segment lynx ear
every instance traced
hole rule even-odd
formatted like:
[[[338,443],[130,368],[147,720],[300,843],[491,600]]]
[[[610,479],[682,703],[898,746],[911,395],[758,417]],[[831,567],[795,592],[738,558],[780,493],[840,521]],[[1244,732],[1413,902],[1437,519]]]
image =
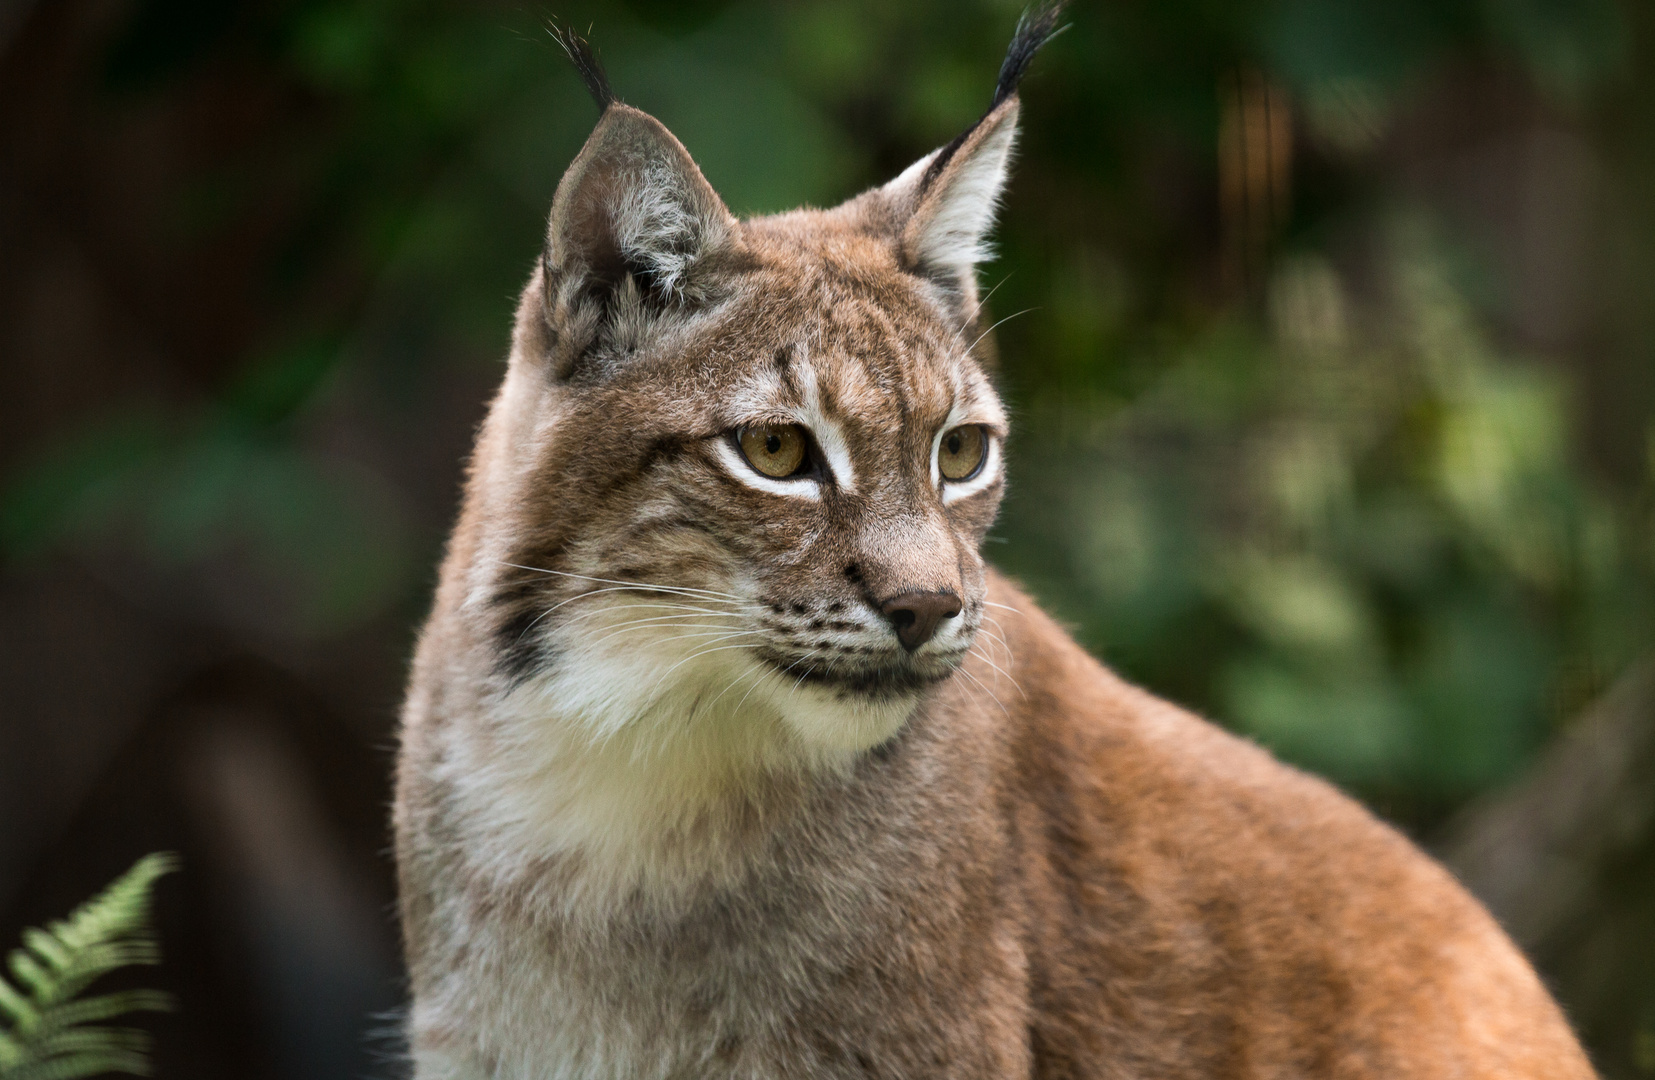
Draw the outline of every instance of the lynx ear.
[[[1019,104],[1015,94],[1002,101],[960,139],[919,160],[881,190],[900,223],[898,254],[904,267],[936,281],[950,291],[961,293],[974,291],[974,266],[990,257],[987,240],[1007,178],[1015,138]]]
[[[1065,0],[1050,0],[1025,12],[1008,47],[989,109],[977,123],[945,146],[916,162],[890,183],[852,204],[872,215],[877,227],[896,235],[898,257],[903,267],[932,281],[942,289],[944,299],[964,323],[975,317],[975,264],[988,258],[987,238],[1005,186],[1017,130],[1019,106],[1016,90],[1038,50],[1065,28],[1058,26]]]
[[[630,106],[611,101],[585,145],[560,182],[551,210],[542,264],[545,319],[554,332],[557,373],[566,375],[581,353],[602,335],[636,336],[663,311],[693,305],[705,299],[704,283],[697,268],[734,238],[736,222],[677,139],[659,121]]]

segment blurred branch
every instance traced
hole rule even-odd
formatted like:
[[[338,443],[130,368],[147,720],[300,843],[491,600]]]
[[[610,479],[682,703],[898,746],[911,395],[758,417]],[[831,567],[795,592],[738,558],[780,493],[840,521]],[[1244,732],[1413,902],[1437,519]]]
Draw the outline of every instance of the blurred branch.
[[[1655,820],[1655,658],[1647,658],[1630,669],[1584,713],[1517,784],[1471,805],[1451,824],[1439,849],[1446,862],[1524,947],[1534,952],[1554,940],[1559,932],[1601,906],[1600,885],[1606,868],[1644,843]]]
[[[1220,81],[1221,115],[1218,142],[1219,197],[1225,249],[1224,270],[1229,288],[1237,294],[1258,291],[1262,286],[1270,243],[1290,217],[1293,150],[1292,110],[1286,92],[1255,69],[1241,69]]]

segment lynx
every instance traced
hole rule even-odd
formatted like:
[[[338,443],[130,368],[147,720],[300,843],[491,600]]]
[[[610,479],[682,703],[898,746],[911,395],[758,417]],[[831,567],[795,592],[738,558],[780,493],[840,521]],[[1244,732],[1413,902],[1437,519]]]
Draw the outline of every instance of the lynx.
[[[1021,75],[1057,24],[1051,7],[1021,22],[982,120],[890,181],[835,208],[737,220],[662,124],[614,98],[588,46],[565,37],[602,116],[556,191],[542,255],[521,297],[506,376],[480,433],[433,608],[418,644],[403,720],[394,820],[411,1001],[408,1038],[418,1080],[597,1078],[1586,1078],[1593,1074],[1559,1010],[1493,920],[1437,865],[1333,788],[1110,674],[981,557],[1004,488],[1007,415],[978,354],[982,320],[975,274],[1014,149]]]

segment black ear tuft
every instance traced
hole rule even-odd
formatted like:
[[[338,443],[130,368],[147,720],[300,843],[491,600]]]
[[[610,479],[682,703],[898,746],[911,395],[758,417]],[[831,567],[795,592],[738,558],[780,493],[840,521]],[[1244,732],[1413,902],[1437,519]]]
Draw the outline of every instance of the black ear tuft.
[[[1056,1],[1026,10],[1020,18],[1000,71],[990,111],[1016,92],[1036,53],[1047,43],[1069,27],[1057,25],[1066,5],[1066,0]]]
[[[610,85],[606,74],[590,42],[571,27],[550,20],[546,26],[551,35],[562,48],[581,77],[588,91],[602,112],[617,100]]]
[[[993,98],[989,108],[977,122],[939,150],[926,171],[920,188],[925,189],[944,169],[955,154],[982,122],[1016,92],[1035,55],[1045,44],[1069,27],[1057,25],[1068,0],[1052,0],[1028,9],[1021,15],[1000,70]]]

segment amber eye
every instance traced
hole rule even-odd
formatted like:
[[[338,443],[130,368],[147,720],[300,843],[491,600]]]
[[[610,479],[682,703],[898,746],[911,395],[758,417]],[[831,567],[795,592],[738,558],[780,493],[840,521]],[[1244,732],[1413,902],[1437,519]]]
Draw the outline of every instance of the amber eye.
[[[798,472],[806,460],[807,442],[802,428],[798,425],[766,424],[740,428],[737,432],[737,440],[746,459],[760,473],[771,478],[786,478]]]
[[[962,481],[972,478],[981,467],[986,456],[987,438],[985,431],[980,425],[966,425],[949,430],[942,437],[938,453],[938,466],[942,477],[951,481]]]

